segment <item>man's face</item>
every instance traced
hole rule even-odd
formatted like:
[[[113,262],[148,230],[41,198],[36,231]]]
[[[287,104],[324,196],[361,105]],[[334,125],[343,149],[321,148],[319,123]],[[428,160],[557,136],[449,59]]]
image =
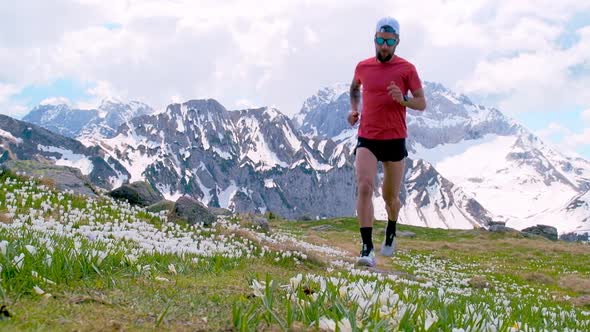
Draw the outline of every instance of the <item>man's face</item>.
[[[381,62],[386,62],[390,60],[394,54],[397,46],[399,42],[399,37],[397,34],[389,32],[376,32],[374,44],[375,42],[376,55],[377,59]]]

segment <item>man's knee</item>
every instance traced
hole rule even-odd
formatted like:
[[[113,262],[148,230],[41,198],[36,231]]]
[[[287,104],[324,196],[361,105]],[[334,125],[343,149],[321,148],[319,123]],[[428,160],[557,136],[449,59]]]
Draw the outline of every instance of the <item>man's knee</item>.
[[[367,179],[359,179],[358,182],[358,191],[359,195],[363,195],[364,196],[368,195],[372,195],[374,188],[373,182],[371,180]]]
[[[397,196],[391,197],[384,197],[385,202],[388,208],[396,210],[399,210],[401,206],[401,199],[400,201],[398,194]]]

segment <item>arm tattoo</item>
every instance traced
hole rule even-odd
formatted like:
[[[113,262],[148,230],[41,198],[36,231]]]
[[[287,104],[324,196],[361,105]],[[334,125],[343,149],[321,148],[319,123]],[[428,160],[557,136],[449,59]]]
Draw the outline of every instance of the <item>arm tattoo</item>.
[[[355,105],[352,107],[358,106],[358,105],[360,101],[360,85],[356,82],[353,80],[352,84],[351,84],[349,92],[350,92],[350,99],[351,105]]]

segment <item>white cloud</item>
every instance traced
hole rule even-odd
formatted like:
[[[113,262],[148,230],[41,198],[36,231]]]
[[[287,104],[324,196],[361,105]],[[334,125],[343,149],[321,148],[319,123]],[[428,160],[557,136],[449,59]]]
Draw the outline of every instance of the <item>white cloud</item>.
[[[581,39],[577,44],[568,49],[561,49],[551,42],[535,51],[526,51],[510,57],[504,57],[492,59],[483,59],[477,63],[471,74],[457,81],[456,85],[459,89],[469,93],[474,93],[479,95],[501,97],[498,106],[504,111],[510,113],[528,111],[559,111],[570,110],[577,104],[590,104],[590,94],[583,86],[590,84],[590,75],[577,76],[571,72],[573,68],[590,62],[590,34],[586,29],[582,29],[577,32]]]
[[[5,84],[0,82],[0,103],[6,101],[12,96],[20,91],[20,89],[16,86],[12,84]]]
[[[125,90],[117,90],[110,82],[106,81],[98,81],[96,86],[88,89],[86,92],[90,95],[102,100],[103,99],[110,98],[125,99],[126,95]]]
[[[584,110],[581,114],[581,116],[583,120],[584,121],[588,123],[590,123],[590,109],[588,109]]]
[[[72,105],[72,103],[68,98],[64,97],[51,97],[45,99],[40,102],[41,105],[60,105],[58,104]]]
[[[587,147],[590,143],[590,128],[585,128],[579,132],[574,131],[566,126],[556,122],[552,122],[544,129],[536,131],[535,134],[540,137],[544,141],[559,145],[565,151],[575,152]],[[581,114],[581,117],[587,121],[590,120],[590,111],[588,110]]]
[[[320,42],[319,38],[317,34],[314,30],[309,27],[305,27],[305,43],[308,45],[314,45],[319,43]]]
[[[4,101],[6,102],[0,102],[0,114],[2,114],[10,116],[19,119],[26,115],[30,110],[29,108],[23,105],[16,102],[8,101]]]
[[[579,148],[588,146],[590,141],[590,128],[585,128],[582,132],[578,133],[573,133],[567,136],[563,139],[563,143],[571,149],[574,150],[579,149]]]
[[[118,90],[108,81],[102,80],[95,82],[95,86],[88,88],[85,92],[89,97],[79,100],[71,101],[67,104],[74,108],[87,110],[90,109],[95,109],[105,100],[111,100],[124,102],[130,100],[126,92],[126,89],[122,89]]]
[[[178,0],[173,2],[161,0],[80,0],[74,1],[58,0],[50,2],[25,0],[0,4],[0,14],[7,19],[0,22],[0,101],[15,93],[5,86],[19,87],[63,79],[73,79],[96,87],[90,90],[91,99],[74,103],[98,103],[104,96],[144,101],[160,109],[178,98],[216,98],[228,108],[244,105],[244,99],[253,105],[275,105],[286,114],[293,114],[301,107],[303,100],[318,89],[334,82],[349,82],[357,62],[374,54],[372,39],[374,23],[381,15],[397,16],[401,24],[400,55],[415,63],[423,80],[437,81],[487,101],[507,112],[561,110],[575,104],[590,105],[590,75],[572,78],[570,68],[590,63],[590,27],[578,30],[580,41],[568,49],[560,48],[556,41],[565,30],[567,21],[575,14],[590,11],[590,2],[577,0],[501,1],[486,0],[456,1],[433,0],[428,2],[388,1],[386,5],[357,0],[322,0],[248,1]],[[104,26],[111,23],[121,26],[111,30]]]
[[[170,101],[172,103],[183,103],[188,100],[181,95],[175,94],[171,96]]]
[[[233,106],[237,109],[249,109],[256,108],[260,107],[248,99],[239,99],[241,100],[237,100]]]
[[[8,115],[16,118],[20,118],[26,114],[29,110],[28,108],[21,104],[12,100],[11,97],[19,93],[23,89],[13,84],[7,84],[0,82],[0,114]]]
[[[536,131],[535,134],[544,140],[554,140],[554,136],[561,135],[571,135],[573,134],[571,130],[561,124],[554,122],[552,122],[545,128],[541,130]]]

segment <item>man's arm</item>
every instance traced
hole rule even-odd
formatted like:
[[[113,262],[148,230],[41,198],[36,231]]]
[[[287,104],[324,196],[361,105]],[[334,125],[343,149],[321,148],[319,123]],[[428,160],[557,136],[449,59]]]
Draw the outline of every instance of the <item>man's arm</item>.
[[[415,110],[424,111],[426,107],[426,100],[424,94],[424,92],[422,88],[421,88],[414,91],[412,91],[412,98],[410,98],[406,101],[401,101],[400,104],[404,106]]]
[[[351,111],[348,115],[347,118],[348,123],[352,126],[356,124],[359,118],[360,114],[358,110],[360,102],[360,81],[356,80],[355,81],[354,77],[350,87],[350,95]]]
[[[360,96],[360,81],[356,80],[353,78],[350,88],[350,98],[351,108],[353,112],[358,112],[358,108],[360,103],[361,94]]]

